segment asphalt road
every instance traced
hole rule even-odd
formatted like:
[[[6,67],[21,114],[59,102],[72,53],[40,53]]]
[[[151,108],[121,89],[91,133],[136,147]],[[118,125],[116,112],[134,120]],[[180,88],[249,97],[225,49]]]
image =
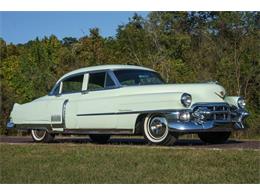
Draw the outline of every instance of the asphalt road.
[[[194,139],[184,140],[186,139],[181,139],[177,141],[173,147],[192,148],[206,148],[227,149],[260,149],[260,141],[239,140],[231,139],[226,143],[224,144],[206,144],[199,140]],[[146,144],[144,140],[145,139],[139,138],[115,138],[111,138],[108,144],[111,145],[134,145],[145,146]],[[28,136],[0,136],[0,143],[21,144],[29,144],[33,143],[32,137]],[[90,139],[86,136],[87,137],[56,137],[54,141],[54,143],[59,144],[69,143],[78,144],[82,144],[91,143]]]

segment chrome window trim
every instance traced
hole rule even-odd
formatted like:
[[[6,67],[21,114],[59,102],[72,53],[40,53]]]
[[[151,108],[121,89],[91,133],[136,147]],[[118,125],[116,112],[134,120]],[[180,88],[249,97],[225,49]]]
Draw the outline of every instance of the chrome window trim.
[[[136,70],[141,71],[138,69],[122,69],[118,68],[120,69],[115,69],[111,70],[112,74],[114,75],[115,79],[118,83],[119,86],[121,87],[125,87],[140,86],[146,86],[144,85],[122,85],[116,76],[114,72],[114,71],[123,70]],[[164,84],[163,85],[167,84],[166,82],[158,72],[154,70],[140,70],[142,71],[153,72],[157,74],[163,83],[159,84],[146,84],[149,85],[160,85]]]
[[[114,81],[115,85],[119,88],[119,87],[123,87],[122,86],[114,73],[114,71],[112,70],[108,70],[108,73],[113,81]]]
[[[88,72],[89,76],[90,79],[90,74],[101,73],[105,73],[105,78],[104,83],[105,81],[104,85],[106,82],[107,75],[109,75],[112,80],[113,81],[115,85],[112,87],[105,87],[100,89],[88,90],[88,84],[90,83],[87,83],[87,92],[103,91],[106,90],[115,89],[120,87],[122,86],[118,86],[116,81],[114,79],[112,75],[111,77],[111,70],[107,69],[105,70],[101,70]]]
[[[99,91],[111,89],[115,89],[123,87],[127,87],[129,86],[125,86],[121,85],[119,81],[114,73],[114,71],[119,70],[129,70],[127,69],[123,69],[117,68],[115,69],[105,69],[99,70],[85,71],[78,73],[72,74],[63,78],[59,82],[55,84],[51,91],[48,95],[51,96],[55,96],[54,91],[57,85],[61,83],[65,80],[71,77],[87,74],[94,73],[104,72],[108,73],[111,77],[111,78],[114,82],[115,83],[115,87],[111,88],[107,88],[96,90],[91,90],[94,91]],[[148,71],[157,73],[161,78],[161,76],[158,72],[151,70],[145,70]],[[72,92],[75,93],[81,93],[85,91],[83,90],[79,92]],[[138,69],[128,69],[131,70],[140,70]],[[65,93],[68,94],[73,94],[71,93]],[[164,81],[163,78],[162,80]],[[134,85],[137,86],[139,85]],[[164,84],[166,84],[165,82]],[[62,95],[61,93],[60,95]],[[83,81],[84,83],[84,80]],[[88,83],[87,84],[88,86]]]
[[[83,92],[87,91],[89,78],[89,74],[87,73],[85,73],[83,79],[82,90]]]
[[[102,69],[104,70],[87,71],[82,72],[69,75],[70,76],[65,77],[54,85],[51,91],[48,95],[50,96],[54,96],[58,94],[54,94],[54,93],[56,86],[63,82],[65,80],[72,77],[82,75],[84,76],[85,74],[96,73],[104,72],[108,73],[111,77],[111,78],[114,82],[115,83],[115,87],[111,88],[106,88],[97,90],[93,90],[90,92],[95,91],[99,91],[103,90],[114,89],[122,87],[111,69]],[[66,93],[62,93],[65,94],[81,93],[85,91],[83,90],[79,91],[81,92]],[[83,81],[84,83],[84,79],[83,77]],[[62,95],[62,94],[61,92],[60,95]],[[87,85],[88,87],[88,82]]]
[[[59,94],[61,95],[65,94],[69,94],[80,93],[82,90],[84,79],[84,74],[74,74],[76,75],[71,75],[62,80],[61,82]],[[77,77],[78,76],[83,76],[82,82],[81,85],[81,90],[80,91],[70,92],[65,92],[64,94],[63,89],[63,82],[67,80],[68,79],[72,78],[73,77]]]
[[[78,92],[62,93],[62,89],[61,85],[63,85],[63,81],[69,79],[69,78],[82,75],[83,76],[83,80],[82,85],[83,87],[84,77],[84,73],[75,73],[77,74],[73,74],[68,76],[64,78],[54,85],[54,86],[51,91],[48,95],[51,96],[66,94],[80,93],[82,90]],[[58,85],[61,84],[60,86],[59,93],[60,94],[54,94],[55,89],[57,85]]]

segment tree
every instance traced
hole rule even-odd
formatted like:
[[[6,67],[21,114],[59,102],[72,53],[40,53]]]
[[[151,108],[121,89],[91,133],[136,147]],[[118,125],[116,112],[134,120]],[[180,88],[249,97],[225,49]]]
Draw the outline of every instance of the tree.
[[[152,68],[160,72],[165,80],[170,83],[174,82],[181,83],[198,81],[217,80],[224,86],[229,95],[240,95],[246,98],[249,110],[252,115],[248,120],[251,127],[250,133],[259,133],[260,125],[260,51],[260,16],[259,12],[150,12],[146,19],[136,14],[125,24],[118,26],[116,37],[109,37],[105,38],[101,36],[98,28],[90,29],[89,35],[80,38],[66,37],[60,40],[54,35],[41,39],[37,38],[24,44],[17,44],[7,43],[0,37],[0,69],[2,105],[1,112],[1,127],[5,127],[6,121],[14,102],[24,103],[46,94],[60,76],[69,71],[82,67],[103,64],[132,64],[141,65]]]

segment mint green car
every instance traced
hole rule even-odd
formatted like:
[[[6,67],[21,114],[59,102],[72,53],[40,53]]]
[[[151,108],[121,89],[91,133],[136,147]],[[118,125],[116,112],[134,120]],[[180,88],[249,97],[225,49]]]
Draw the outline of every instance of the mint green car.
[[[49,142],[53,140],[56,134],[80,134],[89,135],[94,142],[103,143],[107,142],[111,135],[143,135],[149,143],[161,145],[172,145],[180,135],[192,133],[198,134],[201,140],[208,143],[224,143],[229,137],[231,132],[234,130],[244,129],[244,120],[249,114],[245,109],[245,102],[242,97],[232,96],[227,96],[225,89],[221,86],[214,82],[193,84],[166,84],[158,73],[153,70],[139,66],[121,65],[104,65],[84,68],[73,71],[66,74],[59,79],[48,95],[39,98],[31,102],[23,104],[14,104],[7,127],[11,129],[26,130],[31,132],[32,137],[35,142]]]

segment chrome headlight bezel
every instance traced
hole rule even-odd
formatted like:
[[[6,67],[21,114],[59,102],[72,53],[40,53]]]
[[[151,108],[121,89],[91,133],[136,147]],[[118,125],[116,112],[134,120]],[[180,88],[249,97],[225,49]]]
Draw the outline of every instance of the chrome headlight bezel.
[[[192,96],[191,95],[187,93],[183,93],[181,97],[181,102],[185,107],[189,107],[191,105],[192,101]]]
[[[237,104],[240,109],[245,109],[246,103],[244,98],[243,97],[239,97],[237,101]]]

